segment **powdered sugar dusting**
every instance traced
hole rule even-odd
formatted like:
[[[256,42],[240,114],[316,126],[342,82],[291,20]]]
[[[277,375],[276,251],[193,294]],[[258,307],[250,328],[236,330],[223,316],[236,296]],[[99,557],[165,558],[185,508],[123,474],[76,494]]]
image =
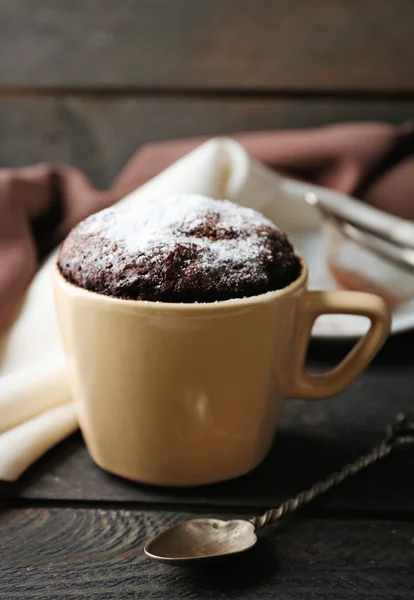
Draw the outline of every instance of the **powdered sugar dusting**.
[[[193,246],[197,249],[198,262],[213,267],[223,264],[236,263],[246,270],[246,274],[251,273],[251,265],[248,261],[256,258],[265,251],[263,242],[268,233],[268,229],[277,230],[274,224],[259,213],[251,209],[237,205],[227,200],[216,200],[198,195],[179,195],[128,208],[106,209],[84,221],[79,231],[85,235],[100,233],[117,252],[121,248],[123,253],[128,255],[136,261],[152,259],[156,260],[159,255],[175,249],[178,243],[184,247]],[[216,240],[207,234],[209,220],[217,231]]]
[[[140,204],[133,207],[117,207],[106,209],[88,218],[76,227],[64,242],[60,253],[59,264],[63,274],[71,281],[84,288],[116,297],[172,302],[207,302],[254,295],[287,286],[299,273],[299,262],[288,239],[271,221],[252,209],[240,206],[226,200],[216,200],[202,196],[186,194]]]

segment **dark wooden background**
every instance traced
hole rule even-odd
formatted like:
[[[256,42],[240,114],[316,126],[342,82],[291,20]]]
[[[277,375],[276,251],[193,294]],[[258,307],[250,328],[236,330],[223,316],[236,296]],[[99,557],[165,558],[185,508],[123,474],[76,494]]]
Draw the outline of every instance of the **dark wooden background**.
[[[306,127],[351,120],[382,120],[397,124],[414,116],[414,4],[413,0],[65,0],[0,0],[0,165],[16,166],[45,160],[71,163],[85,170],[99,186],[108,186],[132,153],[144,142],[197,134],[213,135],[245,130]],[[105,474],[92,464],[77,434],[36,463],[17,485],[1,485],[0,542],[1,598],[81,598],[105,600],[111,598],[261,598],[412,599],[414,591],[414,451],[404,450],[320,500],[299,517],[270,532],[257,549],[230,572],[219,569],[204,571],[173,571],[143,559],[142,544],[151,533],[180,516],[164,510],[204,511],[213,503],[219,512],[256,512],[313,482],[380,439],[385,425],[397,412],[414,406],[414,336],[408,334],[391,339],[369,370],[342,395],[326,403],[290,403],[272,455],[256,473],[237,482],[204,489],[168,492],[134,485]],[[347,349],[340,345],[313,344],[310,358],[321,365],[334,362]]]

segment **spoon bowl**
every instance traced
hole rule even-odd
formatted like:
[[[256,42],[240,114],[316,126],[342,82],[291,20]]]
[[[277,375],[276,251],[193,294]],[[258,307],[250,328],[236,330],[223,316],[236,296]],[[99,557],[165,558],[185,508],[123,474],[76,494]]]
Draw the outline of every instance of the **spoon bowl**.
[[[148,542],[144,549],[146,555],[161,562],[176,566],[208,560],[212,561],[228,557],[248,550],[254,546],[257,540],[254,523],[250,521],[236,519],[225,521],[214,518],[202,518],[180,523],[160,533]]]

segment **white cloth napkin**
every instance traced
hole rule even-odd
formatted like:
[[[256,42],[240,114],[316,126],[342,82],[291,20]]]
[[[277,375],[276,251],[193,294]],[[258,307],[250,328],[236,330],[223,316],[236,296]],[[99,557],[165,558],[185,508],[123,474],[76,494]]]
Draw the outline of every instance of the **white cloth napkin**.
[[[31,284],[18,317],[0,343],[0,480],[16,480],[28,466],[54,445],[78,428],[75,410],[71,401],[64,354],[61,346],[55,313],[51,279],[51,269],[57,253],[56,249],[46,261]],[[319,218],[315,210],[303,202],[303,193],[309,186],[283,178],[251,159],[240,145],[228,139],[215,137],[181,159],[140,188],[119,202],[123,204],[139,203],[178,193],[198,193],[217,198],[226,198],[245,206],[250,206],[263,213],[289,233],[292,229],[305,232],[319,226]]]

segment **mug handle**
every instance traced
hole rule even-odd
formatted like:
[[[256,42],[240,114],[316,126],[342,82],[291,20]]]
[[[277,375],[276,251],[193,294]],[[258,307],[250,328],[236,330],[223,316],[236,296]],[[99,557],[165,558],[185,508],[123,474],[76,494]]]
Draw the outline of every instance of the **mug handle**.
[[[299,319],[296,342],[292,383],[287,395],[289,398],[312,399],[320,399],[332,397],[343,390],[362,372],[382,346],[389,334],[391,322],[391,313],[385,301],[378,296],[369,293],[350,291],[335,290],[331,291],[306,291]],[[304,369],[308,345],[313,325],[317,317],[324,314],[349,314],[369,317],[371,324],[369,331],[361,338],[347,355],[336,367],[322,374],[314,374]]]

